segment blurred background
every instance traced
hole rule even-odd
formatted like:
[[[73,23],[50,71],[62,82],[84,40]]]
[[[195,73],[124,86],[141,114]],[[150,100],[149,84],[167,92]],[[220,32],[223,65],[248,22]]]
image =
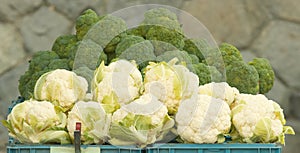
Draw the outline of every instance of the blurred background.
[[[33,53],[40,50],[50,50],[55,38],[60,35],[74,33],[74,22],[77,16],[87,8],[92,8],[100,15],[111,13],[120,9],[139,4],[160,4],[169,5],[185,11],[195,17],[206,26],[218,43],[225,42],[231,43],[239,48],[245,60],[249,61],[254,57],[264,57],[269,59],[276,73],[276,80],[273,89],[266,95],[270,98],[278,102],[284,110],[287,120],[287,124],[292,126],[296,132],[296,136],[286,136],[286,144],[283,148],[283,153],[291,153],[298,152],[297,148],[300,146],[300,103],[300,2],[296,0],[225,0],[128,0],[119,1],[115,0],[10,0],[0,0],[0,119],[2,120],[6,118],[8,106],[10,105],[12,100],[16,99],[18,95],[18,79],[27,69],[28,65],[28,61]],[[0,153],[5,152],[8,136],[7,130],[1,125],[0,128]]]

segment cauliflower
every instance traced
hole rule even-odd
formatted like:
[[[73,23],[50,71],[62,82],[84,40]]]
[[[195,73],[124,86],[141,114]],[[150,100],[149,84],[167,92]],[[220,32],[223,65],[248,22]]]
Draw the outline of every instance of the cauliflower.
[[[129,104],[122,106],[120,109],[113,113],[112,119],[112,123],[110,131],[110,135],[111,139],[108,141],[113,145],[137,145],[143,147],[154,142],[163,140],[165,136],[174,125],[174,120],[169,117],[167,108],[154,96],[150,94],[145,94],[140,97]]]
[[[42,75],[38,80],[35,86],[34,91],[34,95],[35,99],[40,100],[47,100],[53,103],[57,106],[61,107],[64,111],[67,111],[72,108],[76,101],[84,99],[87,91],[88,89],[88,85],[87,80],[82,77],[78,76],[73,72],[67,70],[61,69],[56,69],[56,70],[48,72]]]
[[[74,141],[74,133],[76,126],[76,122],[80,122],[82,123],[81,134],[81,140],[83,144],[101,144],[105,142],[107,140],[108,136],[109,126],[110,128],[111,115],[106,113],[102,106],[97,102],[91,101],[86,102],[80,101],[76,103],[72,109],[68,114],[67,124],[67,128],[70,135],[72,141]]]
[[[8,116],[6,121],[3,121],[3,125],[8,128],[10,136],[14,137],[22,143],[60,143],[64,144],[66,143],[70,143],[70,139],[68,133],[64,130],[66,125],[66,116],[63,112],[58,112],[53,104],[47,101],[38,101],[31,99],[32,100],[27,100],[21,103],[16,105]]]
[[[185,66],[181,65],[175,65],[178,59],[174,59],[168,63],[164,62],[156,63],[151,63],[146,67],[144,79],[145,93],[150,93],[154,95],[162,102],[167,106],[169,114],[174,115],[177,111],[180,102],[185,99],[190,97],[197,92],[197,89],[199,82],[198,76],[189,71]]]
[[[295,134],[292,128],[288,126],[285,126],[285,122],[283,112],[279,105],[275,102],[267,99],[264,95],[260,94],[256,95],[245,94],[241,94],[237,96],[237,100],[232,104],[232,120],[235,130],[232,132],[238,132],[233,134],[233,141],[251,142],[258,143],[266,143],[279,142],[284,144],[284,134]]]
[[[217,98],[221,99],[226,102],[229,106],[233,103],[236,97],[239,93],[239,91],[234,87],[230,87],[226,82],[214,83],[216,82],[211,82],[211,83],[199,86],[199,94],[203,94],[211,96]]]
[[[218,142],[220,143],[225,141],[224,135],[228,133],[231,127],[231,113],[230,109],[228,105],[225,101],[206,95],[195,94],[190,98],[183,101],[182,102],[179,107],[175,119],[177,126],[177,131],[180,137],[185,141],[191,143],[213,143]]]
[[[92,85],[93,100],[101,103],[106,104],[105,109],[108,112],[112,112],[119,108],[119,104],[120,105],[126,104],[132,101],[140,95],[140,90],[142,86],[142,76],[140,72],[137,68],[135,64],[125,60],[120,60],[111,63],[106,67],[103,62],[100,65],[96,70]]]

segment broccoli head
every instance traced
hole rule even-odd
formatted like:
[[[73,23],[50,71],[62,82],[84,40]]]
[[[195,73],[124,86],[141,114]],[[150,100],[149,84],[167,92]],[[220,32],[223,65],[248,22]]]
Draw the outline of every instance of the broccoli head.
[[[116,56],[120,56],[125,50],[136,44],[140,43],[144,41],[144,38],[142,37],[137,36],[133,35],[129,35],[125,37],[124,37],[116,47],[115,53],[116,51]]]
[[[126,31],[127,27],[127,26],[124,20],[118,17],[110,15],[107,15],[104,17],[91,27],[87,33],[85,37],[85,39],[90,39],[97,43],[98,44],[103,48],[105,48],[112,40],[114,38],[120,34]]]
[[[272,89],[274,83],[275,75],[274,71],[273,70],[271,65],[267,59],[263,58],[255,58],[247,64],[254,66],[259,75],[259,93],[263,94],[268,92],[268,91]]]
[[[52,47],[52,51],[53,51],[61,58],[68,58],[70,55],[73,48],[76,44],[78,40],[77,41],[77,36],[75,35],[62,35],[64,36],[59,36],[55,41]]]
[[[198,63],[196,64],[192,64],[188,65],[188,67],[190,70],[191,71],[197,75],[199,79],[199,85],[203,85],[212,82],[221,82],[222,80],[222,76],[220,72],[214,67],[212,66],[208,66],[202,63]]]
[[[102,61],[107,62],[107,56],[104,52],[101,46],[94,42],[94,41],[87,39],[85,40],[79,41],[76,45],[76,46],[70,59],[72,61],[73,59],[73,62],[72,69],[76,69],[82,67],[87,67],[92,70],[95,70]]]
[[[88,32],[90,28],[100,20],[99,15],[98,17],[97,13],[90,9],[89,9],[85,11],[76,19],[75,27],[76,29],[76,35],[78,39],[78,40],[82,40],[84,37]]]
[[[187,39],[184,41],[185,45],[184,43],[184,48],[182,48],[190,54],[196,55],[199,59],[201,61],[205,60],[205,56],[202,54],[206,53],[209,48],[210,48],[207,42],[203,39]]]
[[[113,38],[105,47],[104,49],[103,49],[106,54],[112,53],[115,52],[116,48],[116,47],[124,37],[127,37],[127,32],[123,32]]]
[[[155,49],[156,56],[166,51],[166,48],[176,47],[176,49],[181,50],[183,49],[184,45],[184,35],[174,30],[166,28],[167,27],[157,26],[152,26],[149,30],[146,35],[146,39],[148,40],[152,40],[152,43]],[[162,42],[164,43],[161,43]]]
[[[55,52],[49,51],[39,51],[34,54],[29,62],[29,70],[35,72],[43,71],[43,70],[47,69],[48,66],[51,61],[55,59],[59,59],[59,57]]]
[[[199,63],[199,59],[196,55],[192,54],[189,54],[190,58],[191,58],[191,62],[194,64],[195,64]]]
[[[169,29],[174,30],[180,33],[182,33],[182,29],[180,24],[177,19],[177,15],[169,10],[164,8],[155,8],[145,12],[144,17],[145,17],[141,25],[152,25],[149,27],[154,26],[161,26]],[[146,26],[145,26],[146,30],[150,28]]]
[[[238,61],[243,61],[242,55],[241,54],[239,50],[234,46],[230,44],[226,43],[222,43],[219,48],[221,52],[224,62],[224,63],[226,66],[230,64],[231,62]]]
[[[179,60],[176,62],[180,63],[191,64],[193,63],[191,58],[190,56],[187,52],[178,50],[174,50],[172,51],[167,51],[162,54],[158,56],[157,55],[156,61],[164,61],[168,62],[174,58],[176,58]]]
[[[145,41],[142,37],[134,36],[129,36],[121,40],[121,42],[117,45],[116,52],[116,57],[120,59],[134,60],[138,65],[140,70],[141,69],[149,64],[147,62],[154,61],[156,57],[154,53],[154,49],[150,41],[146,40]]]
[[[147,11],[146,11],[144,15],[145,19],[149,19],[161,17],[165,17],[171,20],[177,21],[177,15],[169,10],[170,9],[162,8],[153,8],[155,9],[151,9]]]
[[[71,68],[69,66],[69,60],[67,59],[56,59],[52,60],[49,64],[48,67],[47,67],[49,71],[57,69],[62,69],[71,70]]]
[[[229,64],[231,65],[226,66],[226,82],[231,86],[235,87],[242,93],[252,94],[256,94],[259,93],[259,75],[255,68],[252,66],[242,61],[235,61],[231,63]]]

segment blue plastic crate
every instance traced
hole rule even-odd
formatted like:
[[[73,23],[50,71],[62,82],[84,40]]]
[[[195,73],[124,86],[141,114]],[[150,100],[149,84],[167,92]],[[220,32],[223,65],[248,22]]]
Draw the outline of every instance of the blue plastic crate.
[[[229,144],[156,144],[151,147],[147,147],[146,150],[147,153],[281,153],[281,146],[274,144],[233,144],[227,143]]]
[[[50,153],[56,148],[61,148],[74,149],[74,146],[72,145],[23,145],[19,144],[21,145],[10,145],[6,147],[7,149],[7,153]],[[82,150],[83,149],[92,148],[99,148],[99,153],[144,153],[145,151],[145,149],[138,148],[132,147],[121,147],[109,145],[81,145]],[[98,152],[94,152],[92,153],[96,153]]]

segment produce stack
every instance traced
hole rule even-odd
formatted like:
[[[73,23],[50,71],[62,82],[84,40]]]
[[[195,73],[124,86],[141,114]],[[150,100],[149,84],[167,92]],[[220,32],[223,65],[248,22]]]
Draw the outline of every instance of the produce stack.
[[[21,143],[32,144],[30,143],[47,144],[52,143],[69,144],[74,142],[74,133],[77,121],[81,123],[81,144],[89,144],[133,145],[144,147],[158,142],[197,143],[224,143],[228,137],[227,143],[284,143],[284,134],[294,134],[293,128],[286,126],[283,110],[277,103],[267,98],[264,94],[271,90],[274,80],[274,72],[268,60],[263,58],[256,58],[248,63],[244,62],[239,50],[231,44],[223,43],[219,46],[215,46],[205,39],[190,38],[185,35],[181,25],[175,13],[165,8],[154,8],[145,12],[143,21],[135,27],[129,29],[123,19],[112,15],[99,16],[92,10],[86,10],[76,20],[76,34],[59,36],[55,41],[51,51],[40,51],[34,54],[30,62],[28,70],[19,78],[19,91],[25,101],[16,105],[3,123],[8,129],[10,135]]]

